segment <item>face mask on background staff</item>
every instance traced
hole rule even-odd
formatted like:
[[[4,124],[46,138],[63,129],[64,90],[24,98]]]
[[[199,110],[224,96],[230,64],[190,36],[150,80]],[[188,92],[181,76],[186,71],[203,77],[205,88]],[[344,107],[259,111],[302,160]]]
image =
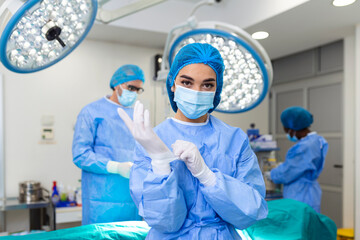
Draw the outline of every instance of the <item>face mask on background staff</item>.
[[[295,132],[294,133],[293,137],[291,137],[291,136],[288,132],[287,135],[287,139],[292,142],[297,142],[299,139],[296,137]]]
[[[120,97],[117,91],[117,97],[120,104],[126,107],[128,107],[134,104],[137,98],[137,93],[133,91],[130,91],[126,89],[124,89],[119,85],[122,90],[122,93]]]

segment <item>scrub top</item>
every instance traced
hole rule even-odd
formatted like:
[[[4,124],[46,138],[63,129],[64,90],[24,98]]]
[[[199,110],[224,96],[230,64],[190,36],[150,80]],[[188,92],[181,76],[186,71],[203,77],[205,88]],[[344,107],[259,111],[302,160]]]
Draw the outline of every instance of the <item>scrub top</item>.
[[[326,156],[328,149],[328,144],[326,140],[315,132],[311,132],[305,137],[299,140],[295,145],[291,147],[287,153],[285,161],[276,168],[271,171],[271,178],[274,183],[280,184],[284,184],[283,193],[284,198],[297,200],[308,204],[316,211],[320,214],[320,208],[322,191],[317,180],[324,166]]]
[[[177,160],[170,163],[171,171],[170,175],[159,175],[152,173],[151,160],[143,148],[138,143],[134,164],[130,176],[130,188],[132,197],[139,209],[139,213],[151,228],[146,239],[241,239],[234,227],[244,229],[267,216],[267,205],[264,199],[265,195],[265,186],[256,156],[250,147],[247,136],[241,129],[230,126],[210,115],[206,123],[188,123],[173,119],[168,119],[156,127],[155,131],[165,144],[171,149],[171,145],[177,140],[189,141],[196,145],[208,167],[215,173],[217,182],[215,186],[203,186],[190,172],[183,161]]]
[[[122,119],[118,116],[117,109],[122,106],[111,101],[108,97],[104,98],[89,104],[83,108],[79,114],[76,122],[72,148],[73,152],[73,161],[78,167],[82,169],[82,223],[85,224],[115,222],[116,221],[141,220],[141,217],[137,213],[137,208],[130,195],[129,184],[129,180],[118,174],[114,174],[108,173],[106,168],[108,161],[126,162],[133,161],[134,155],[135,141]],[[133,114],[133,108],[123,108],[131,118]]]

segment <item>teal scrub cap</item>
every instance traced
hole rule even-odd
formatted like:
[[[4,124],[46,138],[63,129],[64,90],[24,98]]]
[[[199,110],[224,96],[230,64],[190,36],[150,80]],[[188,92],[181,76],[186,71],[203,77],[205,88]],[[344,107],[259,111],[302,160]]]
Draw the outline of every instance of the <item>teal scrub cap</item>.
[[[301,107],[295,106],[285,109],[281,114],[281,121],[284,127],[290,129],[297,131],[300,130],[304,129],[310,126],[313,122],[313,117],[311,113],[307,110]]]
[[[140,80],[143,82],[145,82],[144,74],[141,68],[135,65],[129,64],[128,65],[124,65],[119,68],[118,69],[113,75],[110,82],[110,87],[113,88],[118,85],[123,83],[135,80]]]

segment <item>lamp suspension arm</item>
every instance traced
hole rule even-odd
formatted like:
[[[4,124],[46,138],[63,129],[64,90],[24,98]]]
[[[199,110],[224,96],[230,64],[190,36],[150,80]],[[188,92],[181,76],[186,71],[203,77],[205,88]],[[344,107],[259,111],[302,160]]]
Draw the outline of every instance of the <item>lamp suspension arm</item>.
[[[102,9],[102,5],[104,5],[109,0],[104,0],[102,1],[101,2],[101,6],[98,10],[96,20],[106,24],[134,13],[153,6],[161,3],[168,0],[140,0],[136,2],[127,5],[115,10],[109,11],[111,10],[106,10]]]
[[[25,1],[23,0],[5,0],[1,6],[0,7],[0,18],[4,12],[7,8],[12,14],[15,13],[16,9],[17,9],[22,5],[23,5]]]
[[[166,70],[166,68],[165,63],[166,65],[168,61],[166,61],[166,55],[169,49],[170,42],[172,38],[173,34],[174,31],[181,28],[189,27],[193,29],[197,26],[197,21],[195,17],[193,16],[197,10],[198,9],[202,6],[207,5],[211,5],[215,4],[216,1],[218,3],[222,1],[220,0],[203,0],[196,4],[191,11],[191,12],[187,21],[172,28],[169,33],[167,37],[163,54],[163,60],[161,65],[161,69],[162,71]]]
[[[192,10],[189,16],[189,17],[193,16],[198,9],[199,8],[202,6],[206,5],[210,5],[210,6],[214,4],[216,3],[214,2],[220,2],[219,0],[215,1],[216,0],[204,0],[200,2],[195,5]]]
[[[197,23],[196,18],[194,17],[190,17],[187,21],[173,27],[169,32],[167,36],[167,37],[163,53],[163,59],[161,63],[161,70],[166,70],[168,66],[164,65],[168,63],[166,58],[170,56],[166,56],[169,50],[170,43],[173,38],[173,33],[178,29],[182,29],[187,27],[194,28],[196,27]]]
[[[11,17],[16,11],[19,8],[24,4],[24,1],[18,0],[5,0],[0,6],[0,37],[5,26],[4,25]]]
[[[4,12],[0,12],[0,38],[5,27],[5,23],[10,19],[11,15],[11,13],[10,12],[6,12],[4,9]]]
[[[98,0],[98,8],[102,7],[104,5],[110,1],[112,0]]]
[[[175,31],[179,29],[182,29],[188,27],[194,29],[197,25],[197,21],[195,17],[191,17],[187,19],[187,21],[173,27],[168,33],[164,49],[162,57],[162,61],[161,64],[160,69],[157,74],[157,80],[160,81],[166,81],[167,76],[169,71],[169,65],[168,61],[169,57],[167,54],[168,54],[170,44],[174,37],[173,36]]]
[[[8,6],[15,0],[6,0],[1,4],[0,9],[0,17],[2,16],[6,9],[8,9]]]

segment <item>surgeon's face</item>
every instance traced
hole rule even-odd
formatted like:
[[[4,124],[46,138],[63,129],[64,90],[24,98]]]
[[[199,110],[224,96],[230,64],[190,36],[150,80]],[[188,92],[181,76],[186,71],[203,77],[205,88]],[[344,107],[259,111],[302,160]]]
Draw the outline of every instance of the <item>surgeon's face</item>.
[[[215,92],[217,84],[216,81],[216,74],[212,68],[207,65],[200,63],[196,64],[191,64],[186,66],[181,69],[176,77],[175,82],[171,89],[172,92],[175,92],[177,85],[194,90],[199,91],[210,91]]]
[[[135,80],[127,82],[120,84],[121,85],[121,89],[120,86],[116,86],[115,88],[118,92],[118,93],[120,97],[122,93],[122,89],[125,89],[140,94],[144,91],[143,86],[143,82],[140,80]]]
[[[285,127],[284,126],[284,130],[286,134],[288,133],[290,129]]]
[[[297,132],[293,130],[285,127],[284,128],[285,133],[290,135],[292,138],[295,134]]]

